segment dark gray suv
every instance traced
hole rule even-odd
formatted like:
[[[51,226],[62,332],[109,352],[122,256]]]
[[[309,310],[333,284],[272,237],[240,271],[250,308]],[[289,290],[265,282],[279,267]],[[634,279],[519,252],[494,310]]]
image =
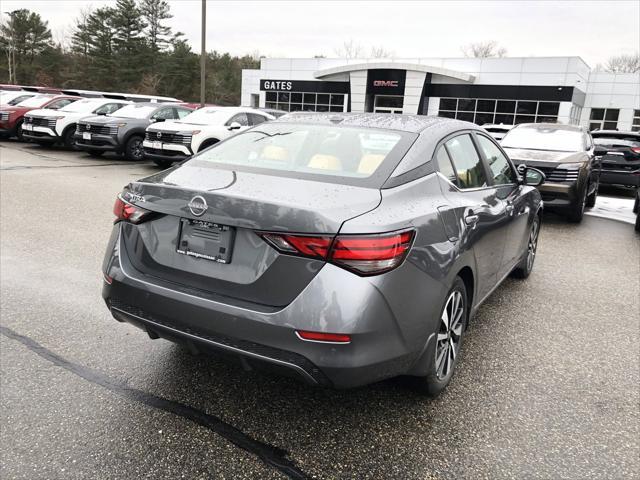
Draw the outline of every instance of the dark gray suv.
[[[383,114],[295,114],[264,123],[201,152],[183,164],[127,185],[113,206],[116,218],[103,266],[103,298],[115,319],[141,327],[152,338],[162,337],[187,344],[191,350],[223,352],[238,357],[246,368],[267,366],[319,386],[354,387],[401,374],[414,376],[424,391],[435,396],[451,380],[469,318],[508,274],[527,278],[534,264],[542,207],[541,196],[534,186],[544,181],[544,174],[529,167],[521,177],[497,143],[481,128],[470,123],[442,118]]]
[[[193,109],[180,104],[160,103],[145,103],[132,104],[118,110],[112,115],[101,115],[85,118],[78,122],[74,137],[77,147],[88,152],[92,155],[98,156],[108,151],[124,154],[125,158],[132,160],[143,160],[143,154],[142,143],[144,139],[145,130],[150,124],[167,120],[177,120],[191,113]]]

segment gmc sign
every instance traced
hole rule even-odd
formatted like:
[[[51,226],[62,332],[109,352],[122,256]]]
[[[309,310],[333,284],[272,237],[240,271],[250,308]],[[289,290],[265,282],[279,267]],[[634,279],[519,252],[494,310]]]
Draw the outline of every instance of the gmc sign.
[[[373,82],[373,86],[376,87],[393,87],[397,88],[399,86],[399,82],[395,80],[374,80]]]

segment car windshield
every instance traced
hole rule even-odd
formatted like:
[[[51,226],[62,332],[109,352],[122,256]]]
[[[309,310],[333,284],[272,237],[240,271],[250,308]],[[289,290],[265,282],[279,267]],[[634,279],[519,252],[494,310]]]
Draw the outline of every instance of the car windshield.
[[[3,95],[0,99],[0,103],[3,104],[15,105],[25,100],[34,96],[34,94],[29,94],[17,93],[19,94],[7,95]]]
[[[128,105],[118,110],[109,116],[128,118],[137,119],[142,119],[147,118],[155,112],[158,107],[157,106],[141,104],[131,104],[133,105]]]
[[[77,112],[75,113],[89,112],[93,111],[105,102],[101,100],[79,100],[68,105],[60,109],[59,111],[66,112]]]
[[[551,127],[547,128],[535,127],[533,128],[523,127],[511,129],[501,140],[501,144],[503,148],[510,148],[551,151],[573,152],[584,151],[585,147],[583,141],[583,136],[581,132],[577,131]]]
[[[265,123],[243,134],[235,136],[215,147],[196,155],[194,159],[221,164],[292,173],[313,174],[352,178],[367,178],[374,174],[403,137],[401,132],[363,128],[320,125],[274,123],[269,125]]]
[[[231,115],[230,111],[224,109],[210,108],[201,108],[187,115],[175,123],[181,123],[201,125],[207,125],[224,124]]]
[[[38,107],[42,106],[52,100],[53,96],[45,95],[36,95],[18,103],[17,106],[24,107]]]

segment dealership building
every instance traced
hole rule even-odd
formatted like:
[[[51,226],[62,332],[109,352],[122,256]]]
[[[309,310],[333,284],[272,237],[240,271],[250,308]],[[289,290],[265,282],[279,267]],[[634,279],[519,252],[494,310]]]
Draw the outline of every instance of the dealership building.
[[[247,69],[242,71],[242,105],[291,111],[346,112],[379,112],[433,115],[456,118],[481,124],[493,123],[514,124],[528,122],[556,122],[582,125],[590,129],[640,130],[640,74],[618,74],[595,72],[579,57],[512,57],[508,58],[425,58],[385,60],[379,59],[341,59],[329,58],[295,59],[263,58],[259,69]]]

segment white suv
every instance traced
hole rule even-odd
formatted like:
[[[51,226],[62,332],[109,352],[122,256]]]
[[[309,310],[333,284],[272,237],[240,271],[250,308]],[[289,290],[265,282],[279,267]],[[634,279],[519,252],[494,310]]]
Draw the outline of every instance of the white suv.
[[[169,167],[172,163],[181,161],[190,156],[216,143],[262,122],[275,119],[272,115],[256,109],[243,107],[204,107],[191,113],[180,120],[152,124],[146,129],[145,138],[143,145],[145,157],[152,160],[161,167]]]
[[[68,148],[74,148],[75,144],[74,137],[77,122],[82,118],[93,115],[105,115],[110,114],[132,102],[124,100],[117,100],[105,98],[91,98],[78,100],[58,110],[43,109],[33,110],[25,114],[22,127],[24,138],[41,144],[62,143]]]

